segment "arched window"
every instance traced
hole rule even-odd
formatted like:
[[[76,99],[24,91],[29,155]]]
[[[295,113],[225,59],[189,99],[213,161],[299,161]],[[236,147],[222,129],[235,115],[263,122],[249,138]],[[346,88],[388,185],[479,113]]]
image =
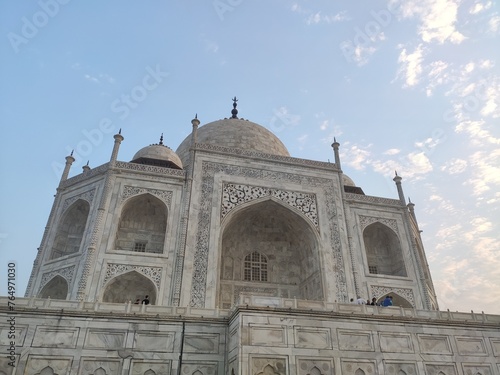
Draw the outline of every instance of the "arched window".
[[[62,276],[57,275],[48,282],[43,288],[40,292],[38,296],[40,298],[47,298],[63,300],[67,299],[68,289],[68,284],[66,280]]]
[[[156,304],[156,286],[150,279],[141,274],[136,271],[131,271],[118,276],[117,276],[108,282],[104,291],[102,302],[119,303],[125,303],[129,301],[133,302],[139,299],[141,302],[147,294],[150,304]]]
[[[88,202],[80,199],[76,202],[65,212],[59,225],[57,231],[51,255],[51,259],[53,259],[78,252],[82,241],[90,207]]]
[[[267,258],[263,255],[258,252],[254,252],[245,256],[244,267],[244,281],[256,281],[267,282],[268,278]]]
[[[127,250],[136,252],[155,253],[163,253],[167,220],[167,210],[165,204],[157,198],[149,194],[145,194],[134,198],[127,202],[122,212],[116,237],[115,248],[119,250]]]
[[[368,265],[369,274],[380,274],[396,276],[407,276],[403,255],[399,239],[395,232],[387,226],[379,222],[376,222],[366,227],[363,233],[363,237]]]

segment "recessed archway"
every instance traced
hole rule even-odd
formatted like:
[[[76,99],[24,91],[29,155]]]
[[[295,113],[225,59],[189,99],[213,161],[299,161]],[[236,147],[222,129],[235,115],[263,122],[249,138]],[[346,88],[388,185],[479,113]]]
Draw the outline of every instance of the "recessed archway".
[[[68,284],[66,280],[61,276],[58,275],[54,277],[43,287],[38,296],[40,298],[47,298],[63,300],[67,299],[68,289]]]
[[[414,307],[408,300],[401,296],[395,293],[388,293],[378,298],[377,303],[377,304],[381,305],[387,295],[392,297],[392,306],[397,306],[405,308],[412,308]]]
[[[379,274],[397,276],[402,276],[406,277],[407,275],[400,242],[398,237],[392,229],[378,221],[366,227],[363,232],[363,237],[368,265],[369,274]]]
[[[145,276],[135,271],[131,271],[114,278],[108,283],[104,291],[102,302],[119,303],[126,303],[130,301],[133,302],[138,299],[142,301],[147,295],[151,305],[156,303],[156,288],[153,282]]]
[[[267,295],[288,298],[323,300],[323,292],[318,240],[313,228],[302,216],[280,202],[268,199],[242,208],[231,216],[223,229],[220,254],[221,262],[219,305],[223,308],[228,308],[235,302],[240,292],[253,292],[260,295]]]
[[[83,238],[90,207],[89,203],[85,200],[79,199],[69,207],[62,217],[58,227],[51,254],[51,259],[53,259],[68,255],[73,254],[78,252]]]

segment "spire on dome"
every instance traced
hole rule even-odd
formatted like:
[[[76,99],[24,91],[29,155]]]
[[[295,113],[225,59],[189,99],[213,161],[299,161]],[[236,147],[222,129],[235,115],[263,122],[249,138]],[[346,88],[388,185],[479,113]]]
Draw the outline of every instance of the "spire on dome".
[[[237,105],[237,101],[238,101],[236,97],[236,96],[232,99],[233,101],[233,108],[231,112],[232,113],[232,117],[230,118],[238,119],[237,114],[238,114],[238,110],[236,109]]]
[[[159,145],[163,145],[163,133],[161,133],[161,135]]]

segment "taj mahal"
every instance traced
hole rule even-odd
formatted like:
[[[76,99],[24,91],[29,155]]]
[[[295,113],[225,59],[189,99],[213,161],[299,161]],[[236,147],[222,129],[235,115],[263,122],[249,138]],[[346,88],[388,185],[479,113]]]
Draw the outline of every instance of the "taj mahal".
[[[421,236],[414,204],[405,199],[402,176],[394,175],[394,197],[375,197],[342,172],[339,141],[332,142],[333,163],[292,157],[279,138],[265,127],[239,116],[236,97],[229,117],[201,125],[197,115],[191,122],[191,132],[174,151],[161,136],[158,143],[138,146],[135,155],[120,155],[120,146],[127,134],[115,133],[109,161],[96,167],[84,166],[82,172],[69,177],[75,157],[68,156],[34,263],[25,297],[16,300],[16,338],[13,346],[5,318],[0,323],[0,345],[3,353],[14,353],[0,357],[0,375],[297,375],[500,375],[500,316],[469,312],[440,311]],[[390,295],[394,305],[387,307],[354,303],[359,297],[379,303]],[[8,316],[6,299],[2,296],[0,314]]]

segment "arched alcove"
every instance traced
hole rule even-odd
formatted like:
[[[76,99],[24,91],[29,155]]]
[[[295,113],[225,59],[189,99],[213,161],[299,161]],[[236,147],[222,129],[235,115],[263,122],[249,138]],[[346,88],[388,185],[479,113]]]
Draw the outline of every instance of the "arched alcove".
[[[43,287],[38,296],[40,298],[47,298],[63,300],[67,299],[68,289],[68,285],[67,280],[58,275],[54,277]]]
[[[63,215],[57,230],[51,254],[51,259],[53,259],[72,254],[78,252],[82,241],[89,213],[90,207],[89,203],[85,200],[79,199],[70,206]]]
[[[122,211],[117,232],[115,244],[115,249],[150,253],[163,253],[167,220],[167,207],[161,200],[149,194],[143,194],[127,201]]]
[[[384,295],[377,300],[377,304],[381,305],[384,300],[387,296],[392,296],[392,300],[393,304],[392,306],[397,306],[405,308],[412,308],[414,307],[408,300],[401,296],[395,293],[390,292]]]
[[[271,200],[265,200],[242,208],[231,216],[223,229],[220,254],[221,264],[219,306],[227,309],[236,301],[240,292],[244,292],[288,298],[296,297],[300,299],[323,300],[323,293],[318,240],[310,224],[301,216],[282,204]],[[251,277],[254,271],[260,275],[259,277]]]
[[[365,373],[362,369],[358,368],[355,373],[355,375],[365,375]]]
[[[148,370],[143,374],[146,375],[156,375],[156,371],[155,373],[154,371],[150,369]]]
[[[97,369],[94,373],[94,375],[107,375],[106,371],[101,367]]]
[[[40,371],[37,375],[58,375],[56,374],[55,374],[53,369],[49,366],[46,366],[45,368]]]
[[[135,302],[138,298],[142,301],[146,295],[149,296],[150,304],[156,304],[156,288],[153,282],[145,276],[135,271],[131,271],[124,274],[117,276],[108,282],[103,294],[102,302],[119,303],[125,303],[129,301]]]
[[[379,222],[376,222],[367,226],[363,232],[363,237],[368,265],[369,273],[374,274],[379,274],[397,276],[407,276],[400,242],[398,237],[391,228]]]

